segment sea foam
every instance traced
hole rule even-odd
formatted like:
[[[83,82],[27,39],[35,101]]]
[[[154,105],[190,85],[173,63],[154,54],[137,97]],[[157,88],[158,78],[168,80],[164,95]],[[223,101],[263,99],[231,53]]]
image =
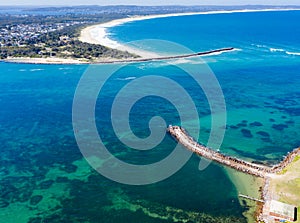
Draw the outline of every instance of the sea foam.
[[[300,52],[294,52],[286,51],[286,54],[291,55],[293,55],[300,56]]]

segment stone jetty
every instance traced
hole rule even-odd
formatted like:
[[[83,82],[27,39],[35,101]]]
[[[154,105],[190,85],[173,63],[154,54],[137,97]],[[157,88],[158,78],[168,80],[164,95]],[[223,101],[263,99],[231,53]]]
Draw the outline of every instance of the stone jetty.
[[[271,191],[275,189],[270,189],[270,180],[274,179],[278,179],[278,173],[282,173],[283,170],[300,156],[300,147],[295,149],[291,152],[289,152],[281,162],[271,167],[263,165],[259,165],[226,155],[205,146],[195,141],[187,132],[184,128],[177,126],[172,126],[170,125],[167,129],[171,136],[186,148],[191,151],[201,156],[232,168],[238,171],[255,176],[264,178],[264,185],[263,190],[261,195],[261,199],[254,198],[247,195],[240,194],[239,197],[250,199],[258,202],[263,204],[258,210],[257,221],[268,222],[274,222],[270,220],[271,213],[269,210],[269,205],[272,200],[274,195],[279,196],[278,191]],[[286,181],[286,175],[282,175],[282,182]]]
[[[229,48],[223,48],[207,51],[199,52],[188,54],[179,55],[171,56],[156,57],[150,58],[142,58],[128,59],[116,60],[101,62],[96,62],[96,64],[100,64],[119,63],[127,63],[142,62],[155,61],[166,60],[177,59],[193,57],[200,56],[210,55],[210,54],[226,52],[235,50],[235,48],[231,47],[227,47]]]
[[[277,173],[280,172],[286,167],[295,159],[297,155],[300,155],[300,147],[298,148],[296,148],[292,151],[287,154],[283,160],[284,161],[282,161],[278,164],[274,165],[271,169],[272,174],[273,173]]]
[[[208,159],[230,167],[239,171],[256,176],[261,177],[265,177],[265,175],[271,171],[271,168],[269,167],[249,162],[233,157],[225,155],[217,151],[211,149],[194,141],[194,139],[188,134],[184,128],[177,126],[169,126],[167,130],[176,140],[186,148],[199,155],[203,157]]]
[[[176,140],[186,148],[191,151],[205,158],[216,162],[221,164],[251,175],[264,178],[270,174],[274,174],[279,172],[283,170],[300,152],[299,148],[288,154],[284,160],[278,164],[272,167],[257,164],[242,160],[238,158],[225,155],[221,153],[196,142],[187,132],[185,129],[179,126],[174,126],[171,125],[167,128],[167,132]]]

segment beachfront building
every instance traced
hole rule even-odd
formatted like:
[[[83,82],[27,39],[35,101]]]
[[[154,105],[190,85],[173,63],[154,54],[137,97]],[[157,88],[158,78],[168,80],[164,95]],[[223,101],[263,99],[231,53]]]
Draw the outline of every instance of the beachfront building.
[[[270,202],[269,211],[269,216],[281,222],[289,221],[293,222],[297,220],[297,209],[295,206],[280,202],[275,200],[271,200]]]

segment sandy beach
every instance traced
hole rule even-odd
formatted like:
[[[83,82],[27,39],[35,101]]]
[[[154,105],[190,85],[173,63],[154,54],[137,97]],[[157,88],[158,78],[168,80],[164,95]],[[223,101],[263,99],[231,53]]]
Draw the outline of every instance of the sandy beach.
[[[226,167],[224,169],[230,179],[236,188],[238,194],[248,195],[249,196],[260,199],[261,197],[260,190],[263,186],[263,179],[259,178],[239,172],[230,168]],[[259,210],[258,211],[257,202],[253,201],[239,197],[239,201],[242,206],[246,205],[245,204],[249,207],[248,211],[247,208],[243,214],[247,219],[248,222],[255,222],[257,217],[256,215]]]
[[[40,58],[20,57],[11,57],[9,58],[4,59],[1,61],[12,63],[17,63],[36,64],[102,64],[109,63],[122,62],[122,60],[119,60],[115,58],[105,57],[101,58],[97,58],[97,60],[91,61],[87,59],[64,58],[54,57],[44,58]]]
[[[83,58],[79,59],[71,58],[60,58],[56,57],[42,58],[19,57],[12,57],[5,59],[1,60],[5,62],[15,63],[19,63],[40,64],[100,64],[123,63],[129,63],[144,62],[162,60],[183,59],[185,58],[201,56],[212,55],[218,55],[225,52],[240,50],[239,49],[232,48],[225,48],[208,51],[206,51],[195,53],[178,55],[170,56],[161,56],[157,55],[156,58],[154,55],[147,57],[128,58],[124,59],[118,59],[110,57],[104,57],[96,58],[92,60],[85,59]]]
[[[273,222],[273,219],[268,208],[272,202],[272,200],[278,200],[297,207],[300,202],[299,194],[300,188],[300,168],[300,148],[297,148],[287,154],[281,162],[271,167],[267,166],[263,166],[251,163],[218,153],[194,141],[182,127],[176,126],[169,126],[167,130],[172,137],[187,149],[190,150],[198,155],[216,162],[226,167],[230,167],[232,169],[227,171],[229,177],[236,187],[239,197],[250,199],[260,203],[257,212],[255,208],[251,208],[244,213],[250,223],[254,221],[259,217],[250,213],[255,211],[255,214],[262,218],[264,222],[268,223]],[[262,186],[264,182],[264,189],[261,191]],[[247,204],[247,206],[255,207],[255,206]],[[261,208],[263,209],[263,213],[261,214]],[[262,179],[257,179],[258,176]],[[259,195],[261,192],[261,198]],[[264,203],[263,206],[260,204]]]
[[[5,62],[15,63],[19,63],[38,64],[87,64],[90,63],[86,60],[81,59],[63,58],[54,57],[44,58],[39,58],[21,57],[12,57],[8,58],[1,60]]]
[[[126,18],[114,20],[105,23],[93,25],[82,29],[79,39],[80,41],[93,44],[99,44],[110,48],[128,52],[139,56],[140,59],[160,58],[166,56],[156,52],[152,52],[137,48],[130,45],[122,44],[116,41],[109,38],[109,34],[107,33],[107,29],[116,26],[126,23],[150,19],[151,19],[180,16],[198,15],[205,14],[214,14],[237,13],[254,12],[277,11],[281,11],[300,10],[291,8],[289,9],[272,9],[250,10],[235,10],[227,11],[223,10],[217,11],[197,12],[183,13],[179,13],[163,14],[144,16],[133,16]],[[5,62],[18,63],[41,64],[90,64],[119,62],[124,60],[117,60],[114,58],[102,57],[104,58],[97,58],[94,62],[87,59],[65,58],[54,57],[44,58],[15,57],[11,57],[1,60]],[[221,52],[208,54],[211,55],[217,55],[223,53]],[[235,50],[241,50],[239,49],[232,49]]]
[[[169,17],[184,16],[193,15],[216,14],[235,13],[256,12],[277,11],[281,11],[300,10],[291,8],[289,9],[272,9],[250,10],[235,10],[227,11],[223,10],[217,11],[197,12],[183,13],[179,13],[163,14],[144,16],[134,16],[126,18],[114,20],[109,22],[90,26],[83,29],[79,38],[80,41],[89,43],[94,44],[100,44],[107,47],[123,51],[127,51],[134,54],[141,56],[143,58],[149,58],[163,56],[156,53],[147,51],[135,48],[127,45],[123,43],[122,44],[114,40],[110,39],[107,30],[109,28],[131,22],[152,19]]]

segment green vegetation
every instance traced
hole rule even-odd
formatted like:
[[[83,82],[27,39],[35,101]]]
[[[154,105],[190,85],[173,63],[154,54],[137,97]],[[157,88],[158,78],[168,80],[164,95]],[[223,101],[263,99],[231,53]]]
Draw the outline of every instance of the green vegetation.
[[[300,160],[300,155],[298,155],[294,158],[293,162],[298,162],[296,161]]]
[[[130,54],[130,53],[108,48],[103,46],[94,44],[84,43],[78,40],[71,40],[68,42],[64,42],[46,39],[43,42],[32,45],[26,45],[21,47],[15,46],[7,46],[1,47],[0,58],[3,59],[10,57],[20,57],[43,58],[48,57],[71,58],[83,58],[94,61],[100,58],[107,57],[119,59],[124,58],[136,57],[138,56]]]
[[[61,16],[29,16],[25,17],[5,16],[0,16],[0,30],[2,30],[0,37],[1,48],[0,53],[0,59],[5,59],[11,57],[47,58],[49,57],[77,59],[83,59],[91,62],[95,62],[103,58],[112,58],[116,59],[129,58],[135,58],[139,56],[125,52],[109,48],[101,45],[95,44],[84,43],[78,40],[81,29],[91,24],[107,21],[113,19],[118,18],[123,15],[111,15],[107,16],[99,15],[95,16],[71,15],[65,15]]]
[[[300,155],[297,155],[291,163],[280,173],[275,177],[270,179],[270,186],[269,190],[270,190],[272,194],[274,194],[279,201],[289,204],[298,206],[298,213],[297,219],[299,219],[295,222],[300,222],[300,211],[299,213],[300,205],[299,207],[300,201]]]

